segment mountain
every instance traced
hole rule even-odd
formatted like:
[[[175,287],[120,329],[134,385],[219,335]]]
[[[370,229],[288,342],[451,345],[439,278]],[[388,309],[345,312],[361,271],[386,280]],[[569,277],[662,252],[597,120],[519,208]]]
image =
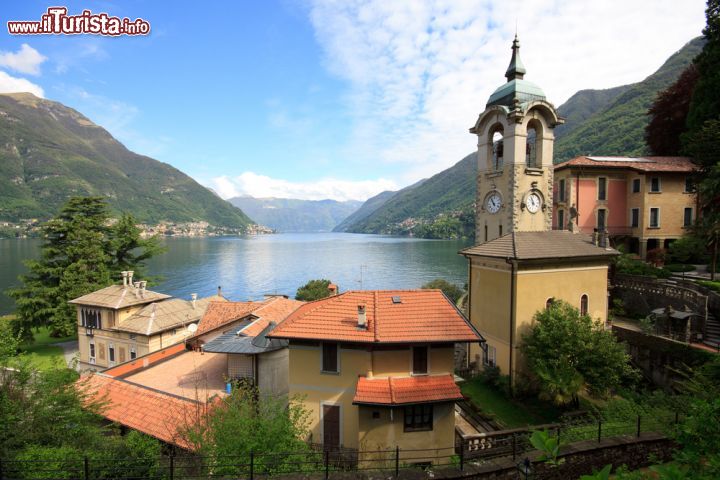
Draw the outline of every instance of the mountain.
[[[583,154],[608,155],[640,155],[645,153],[644,128],[648,121],[647,112],[657,93],[668,87],[692,61],[702,48],[704,39],[698,36],[674,54],[654,73],[641,82],[603,90],[580,90],[557,109],[567,122],[555,129],[556,138],[554,159],[556,163]],[[349,218],[342,222],[343,231],[362,233],[409,233],[420,236],[435,236],[443,232],[450,236],[471,235],[474,221],[472,206],[475,199],[475,181],[477,169],[474,152],[450,168],[439,173],[414,188],[406,188],[387,198],[379,207],[364,205],[358,211],[371,211],[363,218]]]
[[[241,209],[262,225],[266,225],[280,232],[327,232],[332,230],[335,226],[354,212],[361,206],[363,202],[352,200],[348,201],[322,200],[317,201],[281,198],[256,198],[248,196],[242,196],[229,199],[230,203]]]
[[[358,209],[343,220],[333,228],[333,232],[345,232],[349,226],[359,222],[366,218],[388,201],[398,192],[394,191],[384,191],[370,198],[361,205]]]
[[[644,129],[649,120],[647,111],[659,92],[671,85],[700,52],[704,44],[704,39],[699,37],[692,40],[672,56],[654,73],[640,82],[613,89],[600,91],[586,90],[577,93],[558,109],[561,116],[568,115],[566,119],[567,127],[560,127],[556,134],[557,140],[555,144],[554,159],[557,163],[582,155],[643,155],[648,153],[644,138]]]
[[[407,229],[413,225],[415,219],[434,219],[439,213],[459,215],[472,207],[475,195],[475,181],[477,170],[475,153],[473,152],[451,167],[427,179],[398,191],[368,215],[346,227],[344,231],[359,233],[384,233],[395,234],[408,233]],[[364,205],[360,209],[372,210]]]
[[[177,222],[206,221],[215,226],[241,228],[253,222],[242,211],[223,200],[174,167],[148,157],[131,152],[106,131],[75,110],[53,101],[42,99],[28,93],[0,94],[0,219],[14,221],[24,218],[50,218],[70,196],[96,195],[106,197],[113,213],[128,211],[135,215],[140,222],[155,223],[164,220]]]

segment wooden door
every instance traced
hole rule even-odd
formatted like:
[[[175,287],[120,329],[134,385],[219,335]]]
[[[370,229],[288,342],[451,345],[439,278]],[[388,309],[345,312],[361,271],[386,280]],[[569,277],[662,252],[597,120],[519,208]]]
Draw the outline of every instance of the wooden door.
[[[340,406],[332,405],[323,405],[323,441],[324,447],[340,447]]]

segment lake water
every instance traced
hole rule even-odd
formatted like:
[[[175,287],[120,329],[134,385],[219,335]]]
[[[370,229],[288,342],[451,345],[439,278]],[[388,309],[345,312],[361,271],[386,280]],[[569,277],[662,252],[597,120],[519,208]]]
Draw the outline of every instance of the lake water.
[[[296,289],[310,279],[327,278],[338,284],[341,291],[352,289],[400,289],[417,288],[434,278],[444,278],[461,286],[467,282],[467,261],[456,252],[469,245],[465,240],[429,240],[400,237],[339,233],[321,233],[293,234],[281,234],[246,237],[168,238],[162,239],[169,251],[149,262],[149,273],[163,277],[164,281],[151,289],[178,297],[188,298],[192,292],[202,297],[214,294],[218,286],[222,286],[224,295],[232,300],[260,299],[266,293],[279,293],[294,296]],[[0,292],[18,284],[17,276],[25,271],[22,260],[39,257],[40,240],[35,239],[0,240]],[[0,298],[0,315],[13,310],[12,300],[3,294]]]

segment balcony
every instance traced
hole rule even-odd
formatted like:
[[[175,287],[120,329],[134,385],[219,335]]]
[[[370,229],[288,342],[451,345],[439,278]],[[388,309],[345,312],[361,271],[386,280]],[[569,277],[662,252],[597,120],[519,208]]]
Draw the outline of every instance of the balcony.
[[[91,327],[86,327],[85,331],[85,335],[89,337],[93,337],[94,335],[94,329]]]

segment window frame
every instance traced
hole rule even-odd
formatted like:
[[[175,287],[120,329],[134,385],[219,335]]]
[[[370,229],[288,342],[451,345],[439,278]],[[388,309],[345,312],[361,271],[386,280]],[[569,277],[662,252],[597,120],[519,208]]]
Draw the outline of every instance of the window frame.
[[[661,193],[662,191],[662,184],[660,176],[650,177],[650,193]],[[657,189],[654,188],[654,181],[657,180]]]
[[[648,228],[660,228],[660,208],[658,207],[650,207],[649,212],[648,224]],[[656,220],[655,224],[653,224],[653,211],[656,211],[657,215],[655,220]]]
[[[631,208],[630,211],[630,224],[631,228],[639,228],[640,222],[639,216],[640,210],[639,208]]]
[[[496,359],[496,347],[487,344],[487,349],[482,350],[482,358],[483,366],[492,367],[497,366]]]
[[[135,360],[137,357],[137,350],[135,346],[130,346],[129,349],[129,359],[131,360]]]
[[[641,179],[639,178],[635,178],[632,180],[631,191],[633,193],[641,193]]]
[[[597,201],[607,201],[608,179],[607,177],[597,177]],[[600,188],[602,184],[602,189]]]
[[[109,343],[108,346],[108,362],[111,364],[115,364],[115,356],[116,358],[115,352],[115,348],[114,343]]]
[[[558,201],[561,202],[565,202],[566,200],[566,181],[563,177],[563,179],[559,179],[558,184],[559,193],[558,194]]]
[[[425,376],[429,375],[430,371],[430,347],[427,345],[420,345],[416,346],[411,346],[411,361],[410,370],[412,376]],[[425,357],[424,361],[425,365],[425,371],[416,371],[416,363],[415,352],[425,350]]]
[[[413,432],[432,431],[434,426],[434,408],[433,404],[424,403],[426,404],[420,404],[408,405],[404,407],[403,426],[403,432]],[[415,422],[418,416],[420,417],[421,421]],[[408,417],[412,418],[409,424],[408,422]],[[426,420],[424,417],[430,417]]]
[[[695,193],[695,186],[692,177],[688,176],[685,178],[684,193]]]
[[[339,343],[335,342],[322,342],[320,350],[320,367],[321,373],[326,374],[333,374],[335,375],[340,374],[340,347]],[[326,369],[325,360],[325,349],[330,346],[334,346],[335,350],[335,370],[330,370]]]
[[[589,315],[589,296],[586,292],[581,295],[580,302],[580,314],[584,316],[585,315]]]
[[[563,209],[558,209],[557,214],[558,212],[557,225],[557,229],[560,230],[565,230],[565,226],[564,211]]]
[[[685,207],[683,211],[683,228],[688,228],[692,227],[693,223],[693,208],[691,207]],[[689,219],[688,216],[688,212],[689,214]]]
[[[88,353],[88,357],[93,364],[96,359],[96,349],[95,342],[92,340],[88,342],[89,348]]]

